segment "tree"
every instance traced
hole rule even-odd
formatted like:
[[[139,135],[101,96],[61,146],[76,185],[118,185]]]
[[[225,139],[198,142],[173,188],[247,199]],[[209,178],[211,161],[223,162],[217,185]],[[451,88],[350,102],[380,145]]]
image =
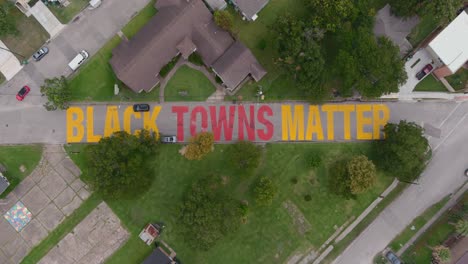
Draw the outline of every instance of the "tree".
[[[234,21],[233,17],[228,11],[224,10],[214,11],[214,20],[217,25],[223,29],[227,31],[232,32]]]
[[[434,247],[432,253],[433,263],[446,263],[450,262],[451,258],[451,254],[450,249],[442,245],[439,245]]]
[[[212,133],[208,132],[201,132],[203,133],[199,133],[190,139],[189,145],[187,146],[185,154],[185,157],[190,160],[200,160],[206,155],[212,151],[214,146],[214,137]]]
[[[252,171],[258,167],[260,161],[261,153],[261,149],[257,146],[251,142],[247,141],[240,141],[231,145],[230,148],[232,152],[231,163],[237,168],[241,170],[249,175]]]
[[[357,67],[356,68],[357,63],[357,59],[346,50],[339,50],[335,62],[337,74],[342,80],[342,85],[340,89],[341,95],[344,97],[352,96],[353,92],[353,87],[358,81],[361,77]]]
[[[222,188],[220,183],[212,177],[194,183],[185,197],[181,208],[179,220],[181,224],[181,231],[188,245],[196,249],[207,250],[216,244],[217,241],[226,235],[234,232],[239,228],[242,218],[245,213],[244,205],[228,196]]]
[[[456,224],[455,226],[456,230],[456,232],[462,236],[468,236],[468,220],[464,219],[460,219]]]
[[[18,29],[17,31],[16,25],[15,16],[11,14],[11,11],[13,7],[14,9],[14,5],[12,2],[8,1],[3,1],[3,2],[0,6],[0,37],[4,37],[10,35],[14,35],[18,34]]]
[[[48,97],[48,102],[44,106],[48,111],[52,111],[57,109],[66,110],[69,106],[69,102],[71,99],[71,90],[68,83],[67,79],[63,76],[59,77],[61,78],[46,79],[44,85],[40,87],[40,92]]]
[[[313,25],[324,29],[333,32],[339,27],[354,14],[355,10],[352,0],[309,0],[309,8],[312,14],[312,21]]]
[[[350,186],[351,186],[350,181],[349,175],[347,171],[347,161],[343,159],[341,160],[336,160],[332,166],[330,166],[329,173],[329,178],[328,187],[331,192],[340,196],[346,199],[354,198],[356,196],[352,192]]]
[[[94,190],[102,194],[105,198],[117,199],[121,198],[128,199],[136,197],[144,193],[150,188],[154,177],[152,173],[154,162],[154,157],[157,153],[158,147],[158,142],[155,136],[146,130],[142,130],[138,135],[131,135],[124,131],[116,132],[110,137],[102,138],[97,145],[89,145],[86,149],[86,154],[88,169],[87,175],[90,184]]]
[[[391,175],[403,181],[414,181],[421,174],[425,167],[426,162],[430,158],[431,153],[428,141],[423,134],[423,129],[415,123],[402,120],[399,124],[389,123],[383,129],[386,139],[383,141],[374,143],[375,150],[378,155],[378,165],[385,170]]]
[[[271,204],[277,192],[277,187],[270,178],[266,177],[261,177],[257,183],[254,188],[254,194],[256,203],[263,206]]]
[[[374,164],[363,155],[358,156],[354,157],[347,163],[347,172],[349,175],[349,181],[351,193],[355,194],[359,194],[364,192],[371,188],[375,184],[376,180],[376,169]]]
[[[391,4],[391,12],[395,15],[401,17],[411,17],[418,14],[417,13],[417,12],[421,7],[424,3],[423,1],[419,0],[393,0]]]
[[[437,20],[442,24],[447,24],[451,22],[457,15],[457,10],[462,7],[463,0],[426,0],[425,3],[424,12],[430,14]]]

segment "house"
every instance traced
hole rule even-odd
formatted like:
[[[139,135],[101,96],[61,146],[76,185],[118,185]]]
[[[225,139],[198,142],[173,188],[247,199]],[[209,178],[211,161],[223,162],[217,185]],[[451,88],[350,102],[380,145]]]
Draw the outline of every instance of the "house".
[[[227,6],[227,4],[225,0],[204,0],[205,2],[209,7],[212,11],[224,10]]]
[[[148,224],[141,232],[139,235],[140,239],[142,239],[147,245],[151,245],[154,241],[159,235],[161,231],[161,227],[159,225],[155,224]]]
[[[6,177],[5,178],[1,172],[0,173],[0,195],[8,188],[10,184]]]
[[[173,257],[170,256],[165,250],[160,247],[157,247],[151,254],[151,255],[146,258],[143,262],[142,264],[174,264],[176,263]]]
[[[436,61],[440,62],[442,65],[433,72],[437,78],[442,78],[453,74],[459,70],[468,60],[468,15],[467,11],[463,11],[442,31],[431,41],[426,49]]]
[[[267,73],[247,48],[233,39],[231,35],[217,26],[213,19],[213,15],[201,0],[157,0],[154,6],[160,11],[130,40],[124,40],[113,51],[110,63],[117,77],[131,89],[136,92],[151,91],[160,81],[159,71],[175,57],[180,55],[183,59],[187,59],[193,52],[197,52],[206,66],[212,68],[221,80],[227,80],[223,85],[230,91],[234,91],[246,79],[251,77],[258,81]],[[244,59],[240,60],[230,53],[242,54]],[[240,68],[244,70],[240,73],[236,71]]]
[[[246,19],[250,21],[255,21],[258,17],[258,13],[268,4],[269,0],[231,0],[231,2],[235,7],[243,16]]]

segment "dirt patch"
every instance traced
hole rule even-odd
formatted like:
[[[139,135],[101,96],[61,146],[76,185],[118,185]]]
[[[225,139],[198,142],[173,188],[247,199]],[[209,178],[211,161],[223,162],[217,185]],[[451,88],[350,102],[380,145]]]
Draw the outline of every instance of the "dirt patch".
[[[283,206],[291,217],[293,218],[293,221],[299,234],[303,235],[311,229],[311,225],[300,210],[292,201],[288,200],[284,202],[283,201]]]

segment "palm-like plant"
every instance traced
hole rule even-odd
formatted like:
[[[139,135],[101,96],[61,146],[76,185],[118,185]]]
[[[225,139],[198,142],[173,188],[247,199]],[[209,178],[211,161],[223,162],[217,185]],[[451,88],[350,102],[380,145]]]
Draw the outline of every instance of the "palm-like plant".
[[[468,236],[468,220],[464,219],[460,219],[456,224],[455,226],[456,230],[457,233],[462,236]]]

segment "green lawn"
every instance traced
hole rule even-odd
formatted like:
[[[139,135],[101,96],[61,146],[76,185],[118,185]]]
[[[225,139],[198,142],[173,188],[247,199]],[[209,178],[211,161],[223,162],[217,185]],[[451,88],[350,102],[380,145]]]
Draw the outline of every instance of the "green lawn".
[[[416,85],[414,91],[419,91],[424,92],[422,91],[437,92],[449,92],[441,82],[437,80],[431,75],[429,75]]]
[[[418,232],[418,230],[426,224],[449,200],[449,197],[446,197],[439,202],[433,205],[429,208],[422,214],[411,222],[404,231],[399,234],[389,245],[390,248],[395,252],[396,252]],[[414,230],[410,229],[414,226]]]
[[[464,68],[462,68],[459,70],[454,74],[450,76],[446,77],[446,79],[452,86],[455,90],[459,91],[465,89],[465,87],[468,87],[468,70]]]
[[[69,5],[65,7],[58,5],[49,5],[49,8],[51,11],[58,19],[62,24],[66,24],[68,23],[89,4],[89,0],[69,0],[70,4]]]
[[[151,0],[149,4],[138,13],[122,30],[122,31],[129,39],[133,37],[153,16],[157,13],[157,11],[154,6],[155,0]]]
[[[131,201],[108,201],[109,205],[133,235],[130,239],[107,263],[115,264],[126,263],[140,263],[150,252],[152,248],[145,245],[137,236],[147,222],[163,221],[167,226],[161,238],[175,250],[182,261],[192,263],[283,263],[295,250],[305,250],[311,247],[317,248],[335,231],[334,226],[340,226],[353,215],[357,216],[393,181],[379,173],[377,185],[372,191],[358,196],[356,200],[346,200],[330,193],[327,187],[328,167],[336,158],[369,151],[370,143],[350,143],[348,144],[268,144],[256,176],[248,179],[241,179],[236,171],[229,167],[228,145],[216,145],[215,151],[201,161],[188,161],[179,154],[180,145],[162,145],[157,167],[153,173],[155,180],[150,190],[141,197]],[[251,184],[260,174],[272,177],[279,187],[279,194],[271,206],[264,208],[251,207],[248,220],[237,232],[221,240],[216,246],[205,252],[194,250],[186,244],[177,227],[178,210],[185,192],[192,182],[211,174],[219,175],[227,179],[227,190],[239,199],[252,202],[251,191]],[[298,232],[292,218],[281,204],[286,200],[293,201],[310,224],[311,229],[303,235]],[[321,151],[324,160],[322,166],[314,170],[308,164],[308,156],[314,151]],[[71,145],[78,154],[71,154],[86,176],[86,164],[83,158],[83,145]],[[303,199],[306,194],[311,195],[312,200],[308,202]],[[297,185],[290,182],[293,177],[298,179]]]
[[[16,53],[18,53],[14,55],[21,61],[25,59],[23,57],[28,58],[42,46],[49,39],[49,35],[46,31],[33,16],[27,17],[22,13],[16,7],[12,7],[10,15],[16,20],[17,28],[19,32],[16,36],[10,36],[2,37],[1,39],[10,50]],[[1,4],[4,1],[0,1]],[[18,54],[22,56],[16,55]]]
[[[4,165],[7,168],[7,172],[3,174],[10,181],[10,186],[0,197],[3,198],[10,192],[27,176],[32,172],[37,165],[41,157],[42,153],[42,146],[38,145],[24,145],[20,146],[0,146],[0,163]],[[26,168],[25,172],[20,172],[20,165],[24,165]]]
[[[170,80],[165,88],[164,93],[165,97],[165,101],[205,101],[210,95],[214,93],[216,89],[210,81],[203,73],[184,65],[185,66],[180,67]]]
[[[437,28],[439,24],[438,23],[437,19],[433,16],[427,15],[428,16],[423,16],[420,20],[419,24],[414,27],[410,34],[409,34],[407,38],[410,43],[411,43],[413,47],[417,47],[426,37],[428,37],[431,32]]]
[[[32,250],[21,262],[23,264],[33,264],[37,263],[63,238],[72,231],[74,227],[78,224],[93,210],[103,201],[97,194],[92,194],[87,200],[83,202],[81,206],[77,209],[68,217],[55,229],[39,244],[35,247]]]
[[[121,82],[117,79],[109,63],[109,61],[112,56],[112,51],[120,42],[121,40],[117,35],[104,46],[87,62],[82,67],[76,76],[70,80],[70,85],[72,92],[72,101],[139,101],[148,100],[157,101],[159,98],[159,94],[158,89],[154,89],[149,93],[143,92],[139,94],[134,92],[129,89]],[[120,90],[120,94],[116,96],[114,94],[114,84],[118,83]]]

